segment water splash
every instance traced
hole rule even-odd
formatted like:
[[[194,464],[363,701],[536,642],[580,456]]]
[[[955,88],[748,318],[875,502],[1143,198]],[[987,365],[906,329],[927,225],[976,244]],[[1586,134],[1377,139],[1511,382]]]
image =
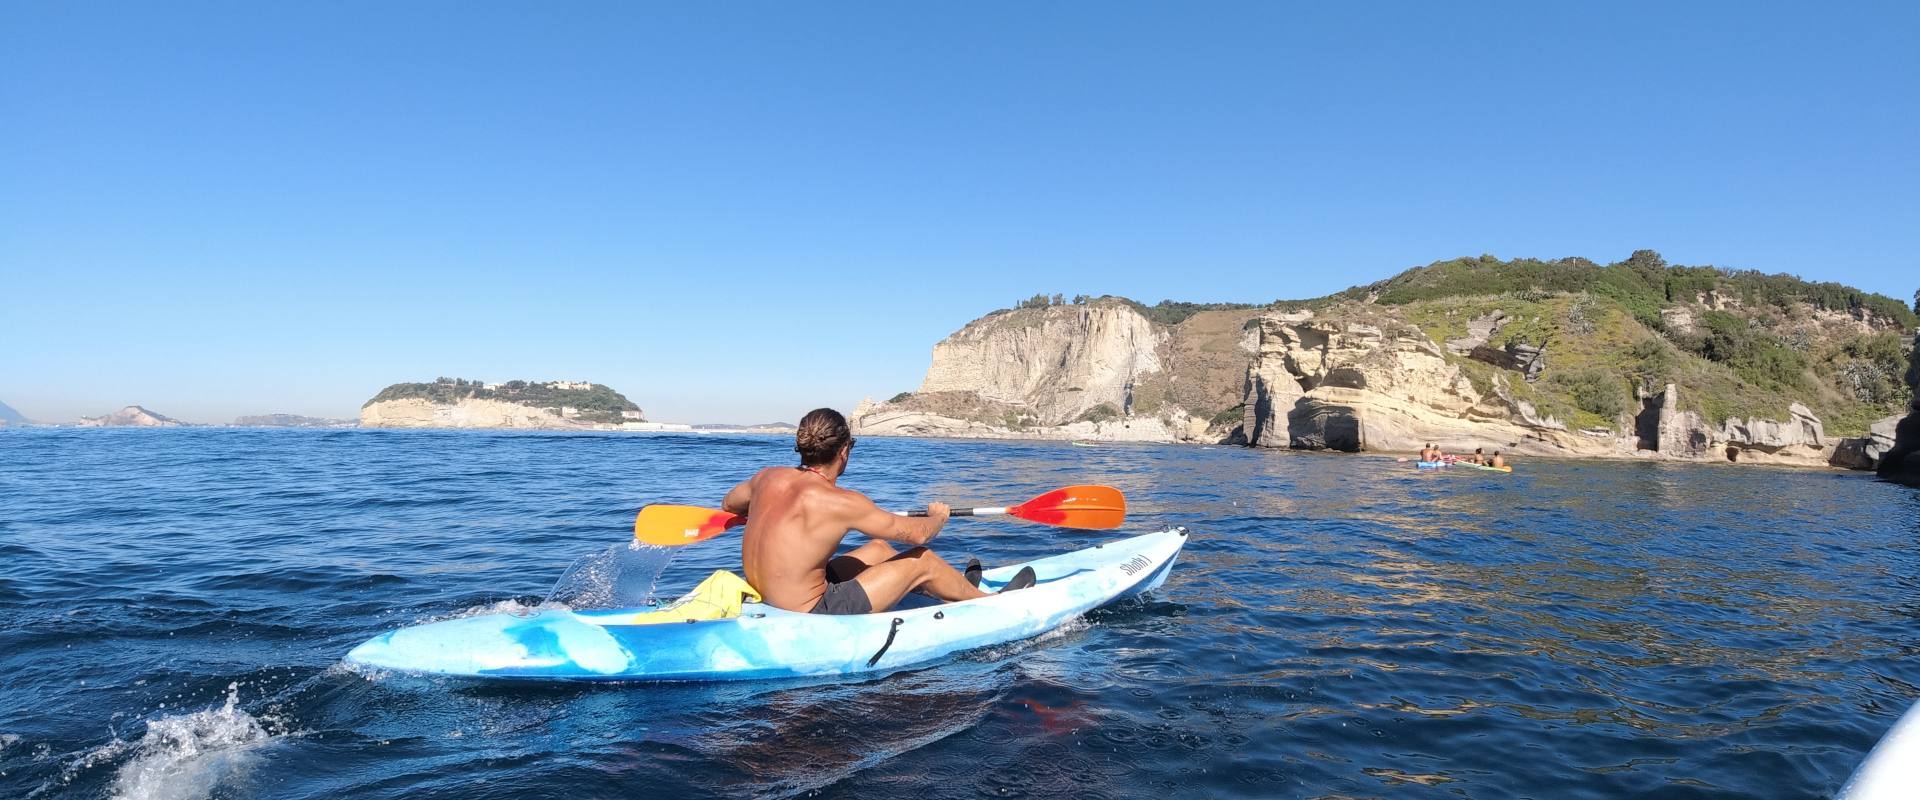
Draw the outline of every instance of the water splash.
[[[676,552],[671,548],[645,545],[632,541],[610,546],[602,552],[584,556],[574,562],[555,584],[543,602],[542,607],[558,604],[574,610],[636,608],[651,604],[658,579]]]
[[[258,748],[278,738],[269,732],[261,720],[239,708],[238,683],[232,683],[222,707],[150,720],[140,740],[133,742],[118,738],[88,753],[67,768],[62,784],[70,783],[79,773],[125,756],[129,759],[117,770],[109,795],[117,800],[198,800],[209,797],[220,783],[242,776],[259,759]]]

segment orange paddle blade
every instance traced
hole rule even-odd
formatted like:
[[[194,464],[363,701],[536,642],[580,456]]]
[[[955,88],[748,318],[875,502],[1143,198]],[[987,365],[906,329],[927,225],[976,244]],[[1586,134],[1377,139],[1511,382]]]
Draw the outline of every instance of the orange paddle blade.
[[[1084,529],[1111,529],[1119,527],[1125,520],[1126,502],[1123,494],[1115,487],[1096,485],[1076,485],[1048,492],[1007,510],[1008,515],[1043,524]]]
[[[734,527],[744,525],[747,518],[716,509],[679,505],[651,504],[641,508],[636,518],[634,529],[635,538],[642,543],[659,546],[679,546],[715,537]]]

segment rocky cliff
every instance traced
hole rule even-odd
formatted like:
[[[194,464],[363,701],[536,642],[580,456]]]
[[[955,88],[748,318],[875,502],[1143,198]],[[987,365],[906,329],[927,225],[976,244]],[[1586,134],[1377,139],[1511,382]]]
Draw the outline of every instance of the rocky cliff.
[[[417,398],[407,398],[370,403],[362,408],[359,426],[367,428],[522,428],[545,429],[591,429],[593,424],[566,419],[554,410],[502,401],[467,398],[448,403],[439,403]]]
[[[94,417],[85,417],[76,421],[76,426],[83,427],[184,427],[187,423],[153,412],[138,405],[131,405],[110,414]]]
[[[1909,414],[1885,431],[1888,442],[1886,450],[1873,466],[1880,477],[1920,488],[1920,334],[1913,341],[1910,367],[1905,377],[1914,395]],[[1920,293],[1916,293],[1915,303],[1916,311],[1920,311]],[[1879,439],[1882,431],[1876,426],[1875,438]]]
[[[1442,262],[1331,297],[1259,307],[1144,306],[1116,298],[994,312],[937,343],[924,384],[883,403],[864,401],[852,415],[856,431],[867,434],[1220,442],[1299,449],[1412,451],[1431,441],[1453,451],[1482,447],[1536,455],[1643,457],[1868,469],[1893,445],[1893,417],[1913,394],[1899,380],[1907,355],[1896,343],[1916,318],[1899,303],[1835,285],[1707,268],[1671,267],[1645,251],[1606,268],[1583,260],[1502,262],[1484,258]]]
[[[646,422],[640,409],[621,394],[604,385],[567,381],[531,382],[516,380],[498,384],[443,378],[431,383],[406,383],[389,386],[362,406],[359,425],[368,428],[485,428],[583,430],[616,430],[628,427],[655,429],[663,427]]]
[[[1250,312],[1216,312],[1192,316],[1178,325],[1155,324],[1131,303],[1115,298],[1103,298],[1083,303],[997,312],[977,320],[934,346],[932,364],[917,392],[902,394],[885,403],[863,401],[850,418],[857,434],[1163,441],[1219,440],[1229,430],[1199,412],[1236,406],[1238,382],[1251,340],[1241,329]]]
[[[1527,400],[1514,395],[1510,379],[1497,373],[1480,388],[1433,340],[1394,319],[1365,321],[1317,318],[1313,311],[1266,314],[1258,319],[1259,342],[1245,379],[1244,414],[1237,439],[1254,446],[1306,449],[1414,451],[1431,442],[1453,451],[1485,446],[1539,454],[1599,455],[1618,447],[1615,434],[1578,434],[1552,415],[1543,415]]]

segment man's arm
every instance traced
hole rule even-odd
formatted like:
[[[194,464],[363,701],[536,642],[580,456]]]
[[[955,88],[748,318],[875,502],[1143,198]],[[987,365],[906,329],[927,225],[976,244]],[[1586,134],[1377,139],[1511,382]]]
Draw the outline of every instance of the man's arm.
[[[936,536],[950,516],[948,504],[936,502],[929,505],[929,517],[903,517],[881,509],[859,492],[844,490],[834,494],[832,513],[837,522],[847,528],[859,531],[871,537],[915,546],[924,545]]]
[[[744,516],[748,514],[752,496],[752,485],[754,478],[750,478],[738,484],[726,493],[721,504],[722,511]],[[757,473],[754,477],[758,477]]]

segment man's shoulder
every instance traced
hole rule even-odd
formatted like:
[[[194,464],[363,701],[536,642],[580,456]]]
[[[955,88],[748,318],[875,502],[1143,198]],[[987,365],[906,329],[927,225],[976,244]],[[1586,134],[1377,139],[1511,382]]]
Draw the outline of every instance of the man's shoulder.
[[[872,501],[864,494],[855,490],[828,484],[823,481],[809,481],[801,484],[799,496],[818,506],[844,512],[856,511],[873,505]]]
[[[750,480],[756,482],[760,482],[772,478],[776,478],[782,474],[793,471],[791,467],[775,466],[768,466],[760,469],[756,472]]]

